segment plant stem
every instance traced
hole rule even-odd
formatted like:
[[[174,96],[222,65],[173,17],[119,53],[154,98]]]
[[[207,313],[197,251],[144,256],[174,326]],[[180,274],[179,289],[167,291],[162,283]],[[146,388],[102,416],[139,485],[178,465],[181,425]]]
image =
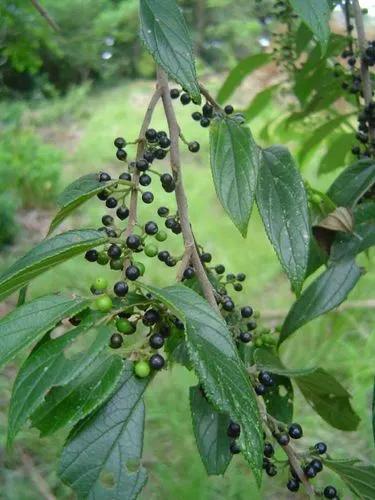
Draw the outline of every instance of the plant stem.
[[[212,287],[202,264],[196,248],[194,238],[190,224],[187,199],[184,188],[181,170],[179,143],[180,129],[178,124],[170,95],[169,85],[166,73],[158,66],[157,71],[158,84],[161,90],[164,109],[168,125],[171,143],[170,150],[170,158],[171,168],[176,185],[175,194],[180,221],[185,247],[185,253],[191,256],[191,260],[195,270],[196,276],[202,288],[205,298],[216,311],[219,311],[215,298]]]
[[[223,110],[222,108],[218,103],[211,95],[207,89],[200,83],[199,85],[201,93],[211,105],[219,111],[223,112]]]
[[[363,95],[366,107],[372,103],[372,83],[369,68],[365,61],[364,57],[366,52],[367,43],[364,25],[363,16],[360,4],[358,0],[352,0],[352,4],[353,8],[355,24],[357,33],[358,43],[361,55],[361,64],[360,68],[361,74]],[[375,142],[375,127],[369,126],[369,133],[370,145],[372,146],[371,142]]]
[[[144,117],[139,134],[137,150],[136,156],[136,160],[140,160],[143,156],[146,142],[145,135],[147,129],[149,128],[154,110],[161,96],[161,89],[157,86],[152,96]],[[125,240],[132,232],[137,222],[138,189],[139,185],[139,179],[140,175],[137,169],[135,169],[132,178],[133,185],[131,193],[129,208],[129,213],[128,224],[124,236]],[[125,264],[124,269],[125,270],[127,266]]]
[[[31,2],[38,12],[44,17],[47,22],[52,28],[54,31],[59,32],[60,31],[59,27],[49,14],[45,8],[41,6],[39,2],[36,0],[31,0]]]

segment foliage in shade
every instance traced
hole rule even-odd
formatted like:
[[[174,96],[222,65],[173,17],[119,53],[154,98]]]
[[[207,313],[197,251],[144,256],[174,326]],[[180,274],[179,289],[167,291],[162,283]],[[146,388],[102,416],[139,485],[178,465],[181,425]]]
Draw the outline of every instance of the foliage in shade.
[[[334,181],[328,190],[327,194],[337,206],[353,207],[363,195],[375,182],[375,160],[360,160],[345,169]]]
[[[363,500],[373,500],[375,497],[375,467],[372,465],[364,465],[359,462],[359,460],[338,460],[324,459],[324,465],[325,465],[339,475],[340,477],[352,492],[355,496]]]
[[[323,54],[326,51],[329,39],[330,33],[329,21],[331,13],[331,10],[327,0],[290,0],[291,5],[296,13],[300,16],[301,20],[307,25],[321,45]]]

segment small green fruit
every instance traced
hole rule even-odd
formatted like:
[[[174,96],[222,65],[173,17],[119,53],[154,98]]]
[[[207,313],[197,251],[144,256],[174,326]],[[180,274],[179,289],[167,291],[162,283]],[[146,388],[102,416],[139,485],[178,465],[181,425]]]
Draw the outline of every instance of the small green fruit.
[[[94,282],[92,286],[97,290],[104,290],[106,289],[108,285],[108,281],[105,278],[99,277]]]
[[[144,249],[144,253],[149,257],[155,257],[158,253],[158,247],[154,244],[147,244]]]
[[[255,346],[257,347],[261,347],[263,344],[263,339],[261,337],[257,337],[254,342]]]
[[[145,267],[143,263],[141,262],[134,262],[133,265],[137,267],[139,269],[141,277],[142,276],[143,276],[145,271]]]
[[[139,361],[135,363],[134,368],[135,375],[139,377],[140,378],[145,378],[149,376],[151,370],[148,362],[146,361]]]
[[[106,252],[104,251],[102,252],[100,252],[97,259],[98,264],[102,265],[106,265],[109,261],[109,258]]]
[[[113,305],[112,303],[112,299],[107,295],[102,295],[95,300],[95,305],[98,310],[105,313],[110,311],[111,310]]]
[[[116,320],[116,327],[118,331],[126,335],[130,335],[134,333],[135,331],[135,327],[131,322],[124,318],[123,318]]]
[[[166,240],[168,236],[167,232],[163,230],[161,230],[156,234],[155,238],[158,239],[156,240],[162,242]]]

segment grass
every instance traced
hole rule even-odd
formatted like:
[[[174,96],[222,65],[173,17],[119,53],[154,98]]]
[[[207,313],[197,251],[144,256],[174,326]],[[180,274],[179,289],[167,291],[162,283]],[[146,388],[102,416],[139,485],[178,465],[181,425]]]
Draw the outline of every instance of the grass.
[[[146,395],[147,414],[144,459],[151,478],[140,498],[198,500],[288,498],[285,488],[279,488],[266,478],[262,493],[257,493],[249,470],[240,458],[236,457],[223,478],[207,477],[196,451],[189,413],[188,387],[196,383],[195,376],[180,367],[174,367],[171,372],[159,375]],[[373,459],[370,413],[373,375],[372,354],[375,350],[375,338],[372,334],[374,315],[371,310],[347,310],[340,313],[333,312],[310,323],[285,343],[281,355],[293,367],[318,365],[333,371],[353,395],[353,406],[362,419],[357,433],[345,433],[331,429],[309,407],[297,392],[295,400],[295,416],[305,429],[304,445],[309,446],[320,440],[326,440],[333,457],[354,456],[367,460]],[[258,311],[287,310],[294,301],[289,286],[264,232],[258,213],[254,210],[249,227],[248,238],[244,241],[217,203],[208,166],[208,136],[189,116],[193,108],[179,106],[178,111],[185,137],[190,140],[199,139],[202,152],[194,156],[183,150],[184,180],[189,198],[191,219],[198,239],[214,256],[215,263],[222,262],[230,272],[245,272],[249,278],[240,302],[252,304]],[[61,100],[55,106],[48,103],[49,109],[42,108],[30,111],[30,119],[42,135],[66,150],[62,184],[67,184],[79,175],[103,169],[117,175],[121,169],[114,157],[113,138],[120,135],[134,141],[152,88],[148,82],[133,82],[108,90],[75,96],[74,115],[67,119]],[[73,498],[71,494],[56,478],[56,459],[65,434],[40,441],[35,430],[25,430],[20,434],[14,455],[5,459],[5,464],[0,473],[2,496],[5,500],[40,499],[40,493],[21,459],[23,450],[32,457],[36,469],[59,499]],[[85,294],[99,269],[94,265],[83,265],[82,256],[48,272],[36,280],[30,288],[31,297],[62,289]],[[104,209],[93,199],[64,224],[64,228],[86,226],[97,227]],[[6,409],[16,368],[10,367],[0,376],[0,445],[4,446],[6,427]],[[164,286],[174,279],[175,270],[167,269],[156,261],[143,257],[149,282]],[[375,276],[369,272],[360,282],[350,299],[369,299],[375,288]],[[173,196],[157,191],[157,202],[152,206],[142,206],[143,220],[149,220],[158,205],[172,206]],[[2,268],[25,251],[29,244],[25,239],[3,258]],[[173,236],[167,240],[168,248],[181,249],[181,237]],[[152,125],[158,129],[165,127],[159,108]],[[262,123],[254,122],[254,136],[270,116],[265,116]],[[310,181],[315,177],[316,164],[306,174]],[[363,255],[359,260],[367,269],[372,265]],[[338,480],[327,474],[325,479],[339,485]],[[113,271],[99,272],[113,279]],[[322,187],[329,182],[322,177],[319,182]],[[66,110],[73,109],[67,103]]]

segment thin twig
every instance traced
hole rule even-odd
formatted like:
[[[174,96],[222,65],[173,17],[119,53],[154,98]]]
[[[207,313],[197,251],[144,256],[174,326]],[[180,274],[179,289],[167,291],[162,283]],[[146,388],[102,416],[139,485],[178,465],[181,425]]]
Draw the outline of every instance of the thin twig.
[[[196,249],[188,212],[188,205],[182,179],[179,146],[179,140],[180,130],[171,99],[168,81],[166,73],[158,66],[157,73],[158,82],[162,93],[162,99],[165,113],[168,125],[171,143],[170,150],[170,157],[171,167],[176,186],[175,190],[175,194],[180,221],[185,247],[185,252],[191,254],[191,259],[195,272],[197,278],[201,286],[205,297],[212,307],[217,311],[219,311],[211,284],[209,281]]]
[[[47,483],[36,468],[34,463],[31,457],[23,451],[21,451],[21,460],[26,471],[32,481],[35,485],[42,497],[46,500],[56,500],[55,495],[51,491]]]
[[[372,83],[369,68],[364,57],[366,53],[367,43],[362,11],[360,4],[358,0],[352,0],[355,24],[357,33],[358,43],[361,55],[361,63],[360,67],[362,84],[363,95],[366,107],[372,103]],[[369,128],[369,132],[370,142],[375,141],[375,128],[370,124]]]
[[[161,96],[161,91],[158,85],[152,96],[144,117],[139,134],[137,151],[136,156],[136,160],[142,159],[144,153],[146,141],[145,136],[146,130],[149,128],[154,110]],[[132,232],[137,222],[138,189],[140,174],[136,168],[132,176],[133,186],[130,198],[128,224],[124,234],[124,238],[125,240]],[[127,266],[125,264],[124,269],[125,270]]]
[[[33,5],[42,16],[52,28],[54,30],[57,32],[61,31],[59,27],[56,23],[52,18],[45,8],[41,6],[39,2],[36,0],[30,0]]]
[[[209,92],[204,86],[204,85],[200,83],[199,85],[201,94],[205,97],[208,102],[214,106],[214,108],[222,112],[224,111],[217,101],[213,98]]]

